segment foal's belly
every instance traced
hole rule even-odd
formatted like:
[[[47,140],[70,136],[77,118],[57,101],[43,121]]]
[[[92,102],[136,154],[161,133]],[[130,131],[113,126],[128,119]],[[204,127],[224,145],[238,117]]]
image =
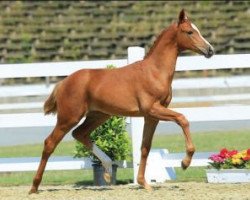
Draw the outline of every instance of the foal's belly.
[[[105,113],[110,115],[123,116],[141,116],[141,114],[138,107],[133,104],[117,102],[112,102],[114,103],[101,101],[96,100],[91,102],[88,109],[90,111],[97,111]]]
[[[136,100],[135,96],[127,93],[118,93],[115,89],[112,91],[108,91],[102,92],[102,94],[92,97],[88,103],[88,107],[89,111],[99,111],[107,114],[121,116],[141,116],[140,111],[137,100]]]

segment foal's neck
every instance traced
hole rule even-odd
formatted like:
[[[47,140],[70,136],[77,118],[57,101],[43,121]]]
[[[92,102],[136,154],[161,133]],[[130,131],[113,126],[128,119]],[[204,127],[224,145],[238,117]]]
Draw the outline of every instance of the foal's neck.
[[[164,30],[156,40],[155,44],[153,46],[150,50],[148,54],[145,58],[146,59],[150,60],[151,63],[153,63],[152,67],[156,68],[168,76],[173,76],[175,69],[176,62],[178,54],[178,48],[176,38],[177,33],[177,29],[176,24],[174,24]]]

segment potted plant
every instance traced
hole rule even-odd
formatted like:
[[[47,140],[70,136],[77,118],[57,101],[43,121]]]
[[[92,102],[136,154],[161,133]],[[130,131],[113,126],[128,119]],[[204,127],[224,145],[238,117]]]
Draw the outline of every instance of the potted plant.
[[[131,152],[130,144],[128,134],[126,130],[126,122],[124,117],[119,117],[113,116],[102,125],[92,132],[90,135],[91,140],[95,142],[98,147],[104,152],[114,161],[121,161],[129,159]],[[101,163],[99,159],[95,156],[84,146],[80,142],[76,142],[75,157],[90,157],[93,163],[94,185],[107,185],[103,177],[105,170]],[[111,184],[116,184],[116,175],[117,165],[113,164]]]
[[[207,172],[207,176],[208,182],[215,183],[231,183],[246,182],[250,182],[250,149],[245,150],[241,151],[235,150],[231,150],[231,151],[224,148],[218,154],[214,154],[209,157],[209,158],[212,162],[208,163],[210,164],[209,168],[211,168],[206,171]]]

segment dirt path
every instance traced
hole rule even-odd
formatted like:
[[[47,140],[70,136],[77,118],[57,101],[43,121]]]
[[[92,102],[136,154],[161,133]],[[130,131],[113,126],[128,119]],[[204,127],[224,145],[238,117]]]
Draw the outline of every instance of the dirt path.
[[[27,195],[29,188],[28,186],[9,187],[0,187],[0,200],[23,200],[27,199],[42,200],[47,199],[74,200],[78,200],[82,199],[87,200],[157,200],[188,200],[186,199],[195,200],[250,200],[250,184],[214,184],[190,182],[183,183],[166,183],[154,186],[154,192],[149,192],[136,186],[130,185],[115,186],[102,188],[92,187],[76,187],[71,185],[61,186],[41,186],[38,194]]]

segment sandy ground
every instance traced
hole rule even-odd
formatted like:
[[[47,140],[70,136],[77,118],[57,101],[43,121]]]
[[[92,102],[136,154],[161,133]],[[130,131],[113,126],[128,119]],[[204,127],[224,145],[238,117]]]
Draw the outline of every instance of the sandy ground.
[[[0,200],[23,200],[28,199],[41,200],[43,199],[78,200],[82,199],[87,200],[148,200],[146,199],[155,200],[224,200],[250,200],[250,184],[214,184],[190,182],[186,182],[184,183],[166,183],[152,186],[154,189],[151,193],[137,186],[132,185],[128,185],[105,187],[82,187],[69,185],[63,186],[41,186],[38,194],[28,195],[29,186],[8,187],[0,187]]]

